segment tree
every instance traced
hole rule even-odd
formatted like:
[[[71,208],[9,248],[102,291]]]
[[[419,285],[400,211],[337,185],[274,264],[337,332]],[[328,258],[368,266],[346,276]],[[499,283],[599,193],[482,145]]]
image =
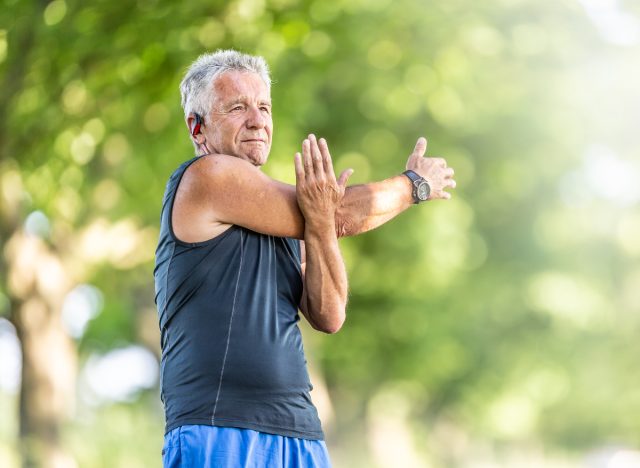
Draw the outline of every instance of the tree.
[[[91,352],[140,341],[154,350],[152,267],[161,197],[168,174],[193,152],[183,127],[177,87],[182,72],[200,52],[226,46],[264,55],[272,67],[275,135],[267,173],[293,183],[292,157],[304,135],[312,131],[328,139],[338,170],[354,166],[354,184],[400,172],[417,136],[429,137],[429,154],[444,156],[456,171],[459,185],[452,202],[417,207],[376,231],[341,243],[350,270],[351,294],[346,326],[330,339],[307,333],[306,344],[328,384],[336,411],[335,439],[358,449],[334,452],[345,465],[371,464],[390,456],[374,442],[389,436],[385,426],[413,438],[411,460],[445,466],[463,465],[465,457],[448,441],[468,441],[467,453],[479,455],[489,445],[512,451],[540,444],[561,450],[585,451],[611,441],[636,445],[640,427],[626,416],[638,410],[635,395],[620,390],[638,387],[637,375],[628,372],[638,350],[633,338],[637,326],[638,198],[635,194],[636,148],[638,44],[625,29],[639,13],[626,4],[595,11],[589,2],[550,5],[537,2],[451,1],[426,5],[415,1],[294,2],[287,0],[168,4],[142,0],[135,3],[57,1],[12,2],[0,11],[0,184],[1,293],[10,299],[5,314],[19,330],[24,359],[20,420],[25,466],[50,463],[69,455],[58,437],[73,411],[75,373]],[[105,296],[105,309],[80,338],[70,338],[59,321],[67,293],[83,282],[97,285]]]

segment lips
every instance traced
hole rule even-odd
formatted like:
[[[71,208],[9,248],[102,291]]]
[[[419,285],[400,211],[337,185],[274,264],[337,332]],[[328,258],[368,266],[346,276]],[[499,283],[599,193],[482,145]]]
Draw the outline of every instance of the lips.
[[[261,139],[244,139],[246,140],[242,140],[242,142],[249,143],[265,143],[265,141]]]

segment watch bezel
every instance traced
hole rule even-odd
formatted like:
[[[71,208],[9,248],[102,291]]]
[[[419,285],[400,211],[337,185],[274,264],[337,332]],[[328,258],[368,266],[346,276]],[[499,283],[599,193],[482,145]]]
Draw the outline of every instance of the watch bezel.
[[[403,174],[407,176],[410,180],[412,184],[412,197],[414,201],[414,205],[428,200],[431,192],[431,188],[428,182],[414,171],[410,170],[406,170]],[[420,198],[419,193],[419,188],[422,186],[426,186],[426,198]]]
[[[421,181],[417,181],[416,184],[416,197],[421,201],[427,201],[430,195],[430,187],[426,180],[422,179]],[[423,190],[426,192],[426,195],[423,199],[420,195],[421,189],[421,187],[427,187]]]

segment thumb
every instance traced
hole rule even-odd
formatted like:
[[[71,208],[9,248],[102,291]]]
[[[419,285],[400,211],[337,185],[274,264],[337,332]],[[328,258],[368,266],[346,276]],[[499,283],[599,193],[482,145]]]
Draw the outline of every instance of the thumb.
[[[420,137],[417,141],[412,154],[413,158],[414,157],[418,156],[421,157],[426,153],[427,145],[427,141],[424,137]]]
[[[414,169],[416,164],[418,163],[419,158],[423,157],[426,151],[427,145],[427,141],[424,137],[420,137],[417,141],[413,151],[409,156],[407,160],[406,167],[408,169]]]
[[[353,174],[354,170],[352,169],[347,169],[343,171],[342,172],[338,179],[338,185],[342,187],[346,187],[346,184],[349,177]]]

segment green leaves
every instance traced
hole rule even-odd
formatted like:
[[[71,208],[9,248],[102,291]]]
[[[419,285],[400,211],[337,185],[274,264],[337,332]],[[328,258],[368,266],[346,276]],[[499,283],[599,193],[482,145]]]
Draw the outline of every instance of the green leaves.
[[[387,389],[404,385],[425,390],[411,393],[408,419],[428,432],[452,414],[458,431],[481,440],[538,441],[560,448],[584,449],[606,443],[608,433],[630,442],[639,438],[640,426],[625,417],[640,412],[640,403],[635,393],[610,391],[640,387],[638,374],[628,371],[637,353],[638,310],[638,198],[630,188],[622,195],[601,188],[619,184],[597,161],[619,161],[628,187],[638,186],[638,44],[611,44],[581,7],[526,1],[449,2],[436,4],[414,1],[343,2],[239,1],[229,3],[95,2],[55,1],[42,5],[15,1],[0,11],[0,196],[0,229],[3,245],[32,212],[41,211],[51,223],[48,240],[76,274],[76,281],[96,284],[104,293],[105,311],[89,326],[81,353],[138,339],[136,311],[153,309],[152,261],[163,190],[169,173],[193,152],[183,120],[177,86],[185,69],[200,53],[214,48],[233,47],[265,55],[273,71],[274,145],[265,172],[292,184],[292,156],[309,131],[328,139],[337,171],[354,166],[356,183],[398,175],[418,135],[429,138],[429,154],[446,158],[459,181],[451,202],[433,202],[413,209],[374,232],[342,242],[350,274],[351,294],[346,325],[335,338],[308,337],[308,359],[321,367],[335,398],[338,432],[352,429],[341,417],[342,406],[359,400],[386,401]],[[345,412],[359,429],[368,426],[365,402]],[[426,457],[435,465],[451,459],[442,446]],[[508,434],[500,420],[517,417],[519,431]],[[595,344],[602,353],[599,359],[590,351]],[[2,282],[2,298],[11,294]],[[522,363],[533,363],[530,376]]]

